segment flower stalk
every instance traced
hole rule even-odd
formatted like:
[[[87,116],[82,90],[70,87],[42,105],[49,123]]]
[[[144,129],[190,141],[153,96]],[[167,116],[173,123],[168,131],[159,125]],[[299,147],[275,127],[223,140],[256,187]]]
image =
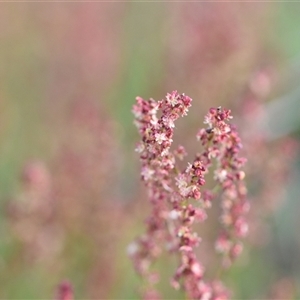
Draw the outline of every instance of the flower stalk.
[[[242,244],[240,240],[248,233],[248,226],[244,216],[250,208],[246,198],[247,190],[244,183],[245,173],[241,170],[246,160],[238,155],[242,147],[241,141],[235,127],[228,122],[232,119],[230,110],[219,108],[211,108],[203,120],[207,128],[200,129],[196,136],[201,145],[203,150],[196,154],[193,161],[181,170],[178,166],[177,162],[184,159],[187,154],[185,148],[181,146],[174,150],[172,148],[175,123],[180,117],[186,116],[191,105],[192,99],[184,94],[173,91],[160,101],[147,100],[137,97],[133,110],[136,125],[141,136],[141,140],[136,149],[140,156],[141,166],[141,178],[147,188],[149,200],[151,204],[151,213],[146,222],[146,232],[134,242],[129,245],[128,252],[133,261],[134,266],[138,274],[142,276],[147,284],[144,290],[144,298],[149,299],[160,298],[155,289],[155,284],[159,281],[158,274],[153,272],[151,267],[163,251],[179,255],[179,264],[171,281],[171,285],[176,289],[183,289],[189,299],[228,299],[230,294],[218,278],[209,281],[205,280],[205,269],[198,258],[195,250],[202,241],[194,229],[194,224],[204,222],[207,218],[207,211],[211,206],[214,199],[220,198],[221,212],[220,220],[222,229],[216,240],[215,249],[222,257],[221,268],[227,268],[242,253]],[[216,187],[212,190],[205,189],[205,176],[214,169],[213,178]]]

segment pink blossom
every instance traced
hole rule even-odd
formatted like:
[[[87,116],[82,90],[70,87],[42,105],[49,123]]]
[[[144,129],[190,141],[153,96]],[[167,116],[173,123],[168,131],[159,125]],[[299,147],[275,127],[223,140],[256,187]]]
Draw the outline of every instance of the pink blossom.
[[[73,292],[73,288],[70,282],[68,281],[64,281],[59,285],[57,293],[57,300],[73,300],[74,298]]]

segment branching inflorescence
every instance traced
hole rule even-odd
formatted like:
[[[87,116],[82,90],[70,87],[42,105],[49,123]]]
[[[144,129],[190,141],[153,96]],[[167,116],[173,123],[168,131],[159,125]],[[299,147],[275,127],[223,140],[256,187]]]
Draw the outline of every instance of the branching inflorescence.
[[[246,160],[238,155],[242,145],[235,127],[227,122],[232,118],[229,110],[219,108],[211,108],[205,118],[206,129],[201,129],[196,136],[202,147],[202,151],[196,154],[193,162],[188,164],[184,170],[180,169],[176,160],[183,160],[187,154],[185,148],[181,146],[174,150],[171,149],[176,119],[186,116],[192,101],[190,97],[173,91],[162,100],[157,102],[153,99],[147,100],[137,97],[133,110],[135,117],[135,122],[142,140],[135,149],[139,153],[142,165],[141,178],[146,185],[151,206],[151,213],[146,222],[146,232],[128,247],[128,252],[133,261],[136,271],[145,280],[144,297],[150,299],[159,298],[153,287],[158,280],[158,275],[154,273],[151,267],[164,250],[179,255],[180,263],[171,281],[172,286],[176,289],[183,289],[189,299],[229,299],[229,293],[218,279],[209,281],[204,280],[204,268],[197,256],[195,250],[201,240],[193,228],[194,223],[206,221],[207,215],[206,210],[211,206],[212,200],[220,195],[221,205],[221,231],[215,242],[215,250],[222,254],[222,267],[228,267],[231,263],[242,251],[242,244],[239,239],[247,234],[248,226],[243,217],[250,207],[246,199],[246,188],[243,180],[245,175],[241,169]],[[213,179],[216,186],[212,189],[204,189],[206,175],[212,167],[215,168]]]

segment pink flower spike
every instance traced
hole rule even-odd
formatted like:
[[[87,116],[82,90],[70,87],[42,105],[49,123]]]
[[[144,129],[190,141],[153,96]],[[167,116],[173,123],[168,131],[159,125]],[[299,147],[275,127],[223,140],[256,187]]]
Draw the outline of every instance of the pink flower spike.
[[[57,293],[57,300],[73,300],[74,298],[73,292],[73,288],[70,282],[68,281],[64,281],[59,285]]]
[[[146,295],[157,299],[158,295],[154,288],[159,278],[153,280],[152,266],[164,250],[179,257],[180,262],[171,281],[171,285],[176,289],[183,289],[189,299],[200,299],[204,300],[221,299],[228,299],[228,292],[221,283],[211,282],[204,282],[205,271],[196,253],[201,240],[194,228],[195,223],[204,221],[208,218],[206,210],[211,207],[213,200],[220,192],[221,208],[221,220],[222,232],[218,237],[215,244],[215,250],[222,255],[221,264],[222,268],[230,266],[232,261],[241,253],[242,247],[239,238],[245,236],[249,228],[244,216],[250,208],[246,196],[247,190],[244,183],[245,174],[242,169],[245,159],[240,157],[241,141],[235,128],[227,122],[232,118],[230,110],[219,107],[210,109],[203,121],[208,127],[198,131],[197,138],[201,143],[202,149],[187,166],[179,169],[177,160],[182,160],[187,154],[184,147],[180,146],[172,151],[174,131],[177,119],[186,115],[191,105],[192,99],[184,94],[173,91],[160,101],[156,102],[152,99],[146,100],[138,97],[133,108],[135,123],[139,132],[141,140],[137,148],[141,163],[141,177],[148,191],[151,213],[146,222],[146,232],[128,247],[128,254],[132,260],[137,273],[143,277],[145,284]],[[205,177],[211,171],[214,175],[215,189],[203,189],[206,183]]]

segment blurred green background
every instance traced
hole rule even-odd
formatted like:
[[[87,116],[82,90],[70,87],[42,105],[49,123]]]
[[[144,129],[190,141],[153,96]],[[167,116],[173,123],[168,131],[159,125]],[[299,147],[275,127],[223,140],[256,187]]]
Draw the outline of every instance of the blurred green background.
[[[269,121],[270,133],[267,141],[274,147],[289,136],[299,139],[300,117],[300,92],[298,87],[300,68],[300,3],[234,2],[109,2],[93,3],[84,2],[38,3],[23,2],[0,3],[0,103],[1,107],[0,146],[0,299],[54,299],[56,286],[66,278],[73,282],[76,299],[137,299],[140,283],[126,254],[126,247],[137,234],[143,232],[143,221],[148,209],[145,191],[139,181],[139,163],[134,149],[138,136],[133,124],[131,109],[136,97],[160,99],[168,92],[176,89],[195,99],[189,117],[179,125],[178,139],[184,144],[190,145],[207,109],[212,106],[223,105],[233,110],[238,119],[248,84],[255,72],[264,69],[271,70],[273,83],[268,94],[260,103]],[[248,241],[244,255],[223,279],[234,291],[234,299],[300,299],[300,289],[299,178],[299,151],[295,150],[293,158],[288,151],[279,161],[288,171],[276,196],[281,199],[279,207],[261,216],[265,232],[256,231],[257,244]],[[164,273],[161,287],[166,300],[184,297],[169,287],[168,278],[174,269],[174,261],[162,263]],[[255,184],[249,182],[250,190],[258,200],[265,195],[255,191]],[[255,171],[263,174],[264,168]],[[260,209],[257,203],[253,209]]]

